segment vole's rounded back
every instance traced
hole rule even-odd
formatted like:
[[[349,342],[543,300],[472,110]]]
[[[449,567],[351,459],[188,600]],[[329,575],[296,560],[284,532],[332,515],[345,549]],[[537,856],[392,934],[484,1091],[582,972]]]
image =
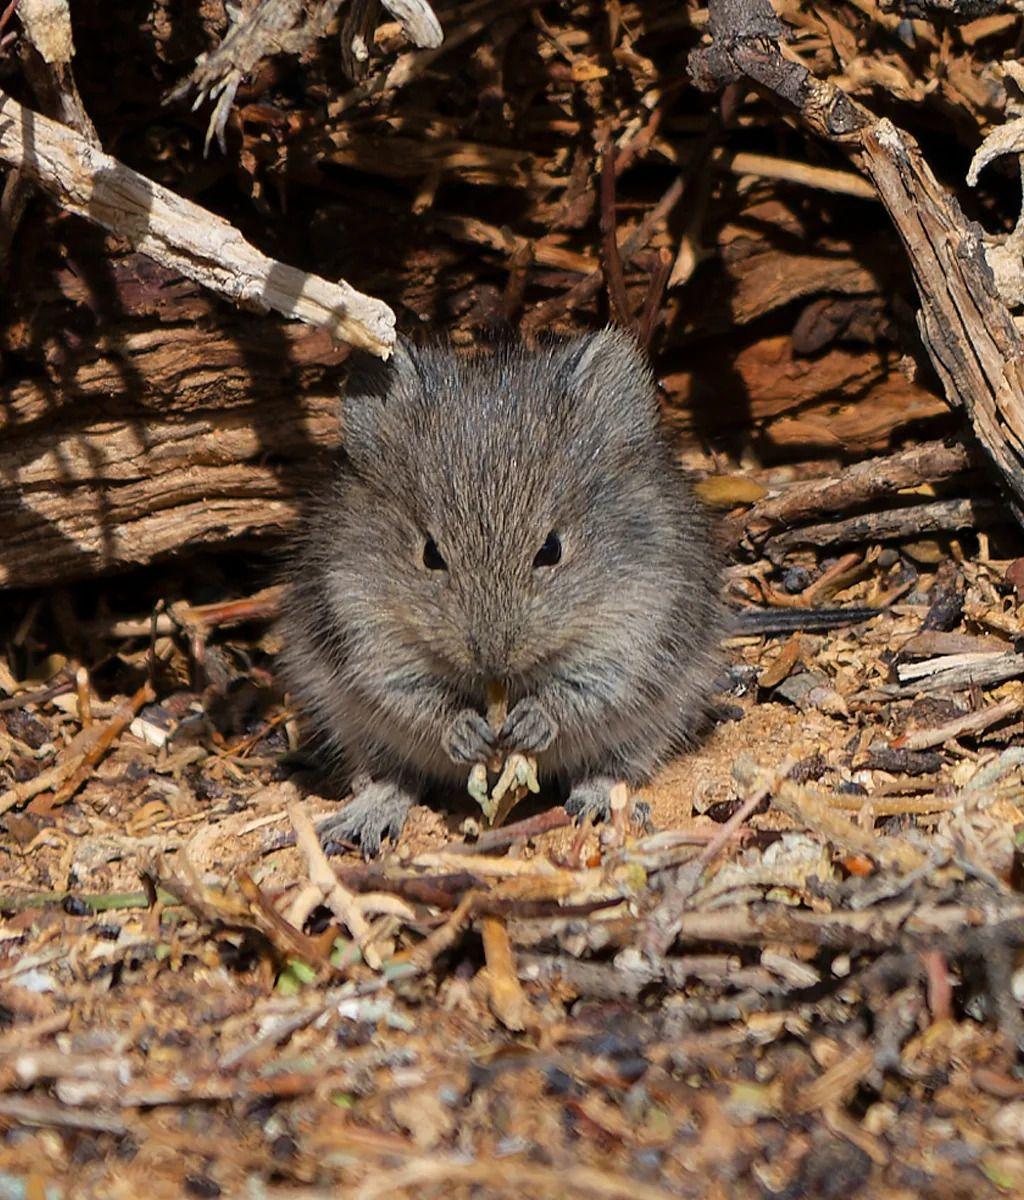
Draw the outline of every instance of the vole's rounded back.
[[[352,385],[343,405],[344,448],[334,476],[310,507],[294,563],[285,620],[286,660],[290,686],[323,739],[351,770],[421,781],[464,783],[467,770],[446,752],[443,731],[461,709],[483,710],[488,681],[505,682],[511,702],[535,696],[552,716],[558,734],[539,757],[540,770],[570,783],[597,772],[639,782],[689,737],[703,711],[718,629],[717,570],[705,516],[692,495],[661,430],[655,383],[644,356],[625,334],[609,331],[532,351],[516,345],[470,358],[440,346],[400,350],[390,364],[374,366]]]

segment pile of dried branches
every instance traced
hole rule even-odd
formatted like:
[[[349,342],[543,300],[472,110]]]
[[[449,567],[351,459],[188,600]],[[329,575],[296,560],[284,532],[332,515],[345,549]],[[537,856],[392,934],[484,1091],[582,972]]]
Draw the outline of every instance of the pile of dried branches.
[[[396,5],[397,23],[370,2],[342,10],[339,56],[334,3],[306,6],[267,0],[230,20],[217,2],[188,13],[159,0],[143,27],[125,10],[83,8],[72,31],[58,20],[64,4],[24,0],[5,14],[0,159],[8,163],[0,267],[5,276],[3,448],[5,542],[0,551],[0,585],[48,583],[232,540],[279,538],[320,451],[336,442],[335,396],[346,351],[335,335],[385,354],[395,327],[445,329],[466,343],[512,326],[531,334],[613,320],[634,326],[657,354],[668,406],[685,441],[750,462],[818,463],[817,469],[954,430],[976,439],[1015,499],[1019,496],[1016,327],[1019,201],[994,159],[1015,152],[1020,95],[1013,57],[1018,17],[997,11],[965,22],[931,7],[925,20],[864,3],[759,6],[577,5],[554,15],[529,4]],[[990,232],[968,222],[947,187]],[[235,302],[285,316],[237,312]]]

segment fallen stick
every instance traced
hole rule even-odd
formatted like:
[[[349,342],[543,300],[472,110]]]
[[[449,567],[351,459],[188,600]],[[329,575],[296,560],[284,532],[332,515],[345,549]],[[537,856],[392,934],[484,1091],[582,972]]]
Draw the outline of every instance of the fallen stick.
[[[561,805],[529,818],[496,829],[484,831],[474,842],[457,842],[448,844],[445,848],[447,853],[470,856],[489,853],[509,845],[520,839],[524,840],[539,836],[552,830],[566,827],[572,824],[572,819]]]
[[[529,1001],[518,978],[514,952],[510,940],[505,920],[498,916],[486,915],[481,918],[481,931],[486,963],[486,978],[490,1008],[499,1021],[507,1028],[513,1031],[522,1031],[534,1020]]]
[[[263,311],[272,310],[327,330],[337,339],[387,359],[395,343],[395,315],[383,302],[361,293],[342,280],[334,283],[270,258],[246,241],[231,223],[145,177],[99,149],[73,130],[26,108],[0,90],[0,160],[31,179],[63,208],[129,240],[132,247],[235,303]]]
[[[902,686],[882,687],[880,693],[889,698],[905,698],[928,692],[960,690],[972,686],[988,687],[1024,676],[1024,655],[1010,652],[1004,654],[952,655],[912,665],[921,669],[912,674],[906,674],[912,664],[902,664],[896,670]]]
[[[903,735],[893,742],[894,748],[907,749],[913,751],[927,749],[964,735],[980,733],[1003,720],[1019,715],[1022,708],[1020,697],[1012,696],[998,703],[976,711],[967,713],[936,727],[914,730]]]
[[[433,1192],[462,1194],[483,1193],[529,1196],[536,1200],[582,1196],[589,1200],[672,1200],[678,1193],[610,1170],[574,1163],[558,1166],[520,1161],[508,1156],[490,1157],[483,1155],[469,1161],[450,1155],[420,1153],[410,1145],[407,1155],[397,1149],[398,1139],[390,1139],[383,1149],[370,1143],[365,1150],[366,1132],[350,1124],[347,1128],[330,1129],[322,1144],[336,1154],[339,1150],[355,1159],[370,1160],[375,1164],[358,1188],[348,1191],[356,1200],[389,1200],[400,1195],[418,1196]]]
[[[19,1096],[1,1096],[0,1101],[0,1117],[14,1123],[15,1127],[46,1127],[106,1134],[122,1137],[129,1133],[129,1128],[123,1119],[110,1113],[69,1108],[57,1100]]]
[[[43,802],[35,801],[33,811],[48,811],[67,802],[90,777],[94,769],[145,705],[155,700],[155,693],[147,680],[132,697],[120,704],[106,725],[101,728],[94,725],[90,727],[91,736],[85,748],[59,761],[24,783],[17,783],[0,795],[0,815],[51,790],[54,794]]]
[[[382,964],[380,954],[372,944],[374,930],[365,917],[357,896],[346,888],[337,877],[327,860],[312,823],[301,804],[295,802],[288,805],[288,815],[295,832],[297,846],[304,856],[310,881],[321,891],[323,902],[345,926],[358,945],[366,963],[372,970],[379,970]]]
[[[1010,899],[997,911],[980,915],[978,909],[964,904],[922,904],[916,901],[894,901],[861,911],[814,913],[795,910],[779,911],[778,907],[761,910],[746,904],[709,911],[690,911],[679,915],[678,940],[680,944],[711,943],[717,946],[772,943],[826,946],[831,950],[888,951],[901,944],[913,947],[939,937],[948,938],[953,946],[978,938],[982,930],[991,937],[1002,931],[1015,946],[1022,942],[1024,907]]]
[[[872,815],[876,820],[894,816],[923,815],[955,811],[963,807],[964,802],[961,797],[945,798],[934,796],[886,798],[875,795],[859,796],[837,794],[829,799],[832,806],[841,811],[858,814],[869,808]]]
[[[1005,649],[996,655],[987,650],[979,651],[955,652],[935,655],[929,658],[897,663],[896,668],[896,675],[899,682],[905,684],[928,678],[955,670],[971,670],[979,666],[984,668],[994,663],[1021,661],[1015,650]]]
[[[436,959],[455,944],[472,921],[475,908],[479,901],[481,893],[474,891],[467,891],[446,922],[437,928],[404,957],[418,973],[424,973],[430,969]]]
[[[625,283],[624,266],[616,234],[616,193],[615,150],[609,142],[601,151],[599,181],[599,224],[601,236],[601,266],[605,279],[610,307],[618,324],[628,328],[632,324],[630,307]]]
[[[539,265],[585,275],[598,270],[594,257],[560,246],[554,236],[543,237],[534,241],[476,218],[456,214],[436,213],[426,219],[429,227],[460,241],[475,245],[483,245],[499,253],[509,255],[526,250],[532,251],[533,260]]]
[[[128,728],[144,706],[153,702],[157,696],[153,686],[147,681],[126,701],[119,706],[91,746],[87,749],[73,774],[55,790],[51,800],[44,805],[46,811],[60,806],[70,800],[92,775],[96,766],[111,749],[124,731]]]
[[[187,626],[206,632],[219,628],[226,628],[249,622],[272,622],[278,618],[283,590],[282,585],[271,585],[249,596],[195,606],[182,602],[180,606],[175,606],[174,615],[164,612],[151,617],[95,621],[88,626],[88,632],[94,636],[112,640],[128,639],[155,635],[170,635]],[[27,696],[23,703],[27,703],[36,697]]]
[[[776,529],[789,529],[810,517],[828,513],[839,513],[922,484],[939,482],[958,476],[972,466],[970,452],[962,443],[946,444],[939,441],[919,444],[891,455],[857,463],[837,474],[790,484],[779,493],[758,501],[744,514],[731,522],[737,537],[745,536],[753,546]]]
[[[777,562],[792,547],[858,544],[869,542],[919,538],[927,534],[980,528],[991,525],[1000,516],[996,506],[988,502],[969,499],[956,499],[876,512],[870,512],[843,520],[790,530],[770,538],[765,545],[765,552],[770,559]]]
[[[28,705],[41,703],[74,690],[76,684],[71,678],[59,678],[56,682],[40,688],[16,692],[0,701],[0,713],[24,707]]]
[[[718,168],[739,176],[748,175],[797,183],[805,186],[874,201],[878,201],[878,196],[871,184],[855,173],[749,152],[727,152],[718,164]]]

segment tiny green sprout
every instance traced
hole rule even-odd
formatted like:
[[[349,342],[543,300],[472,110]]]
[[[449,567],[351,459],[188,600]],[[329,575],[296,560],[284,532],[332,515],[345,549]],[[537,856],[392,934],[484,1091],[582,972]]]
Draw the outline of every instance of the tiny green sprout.
[[[303,986],[313,983],[316,978],[316,971],[306,963],[296,959],[289,959],[276,984],[276,989],[281,995],[292,996],[297,994]]]

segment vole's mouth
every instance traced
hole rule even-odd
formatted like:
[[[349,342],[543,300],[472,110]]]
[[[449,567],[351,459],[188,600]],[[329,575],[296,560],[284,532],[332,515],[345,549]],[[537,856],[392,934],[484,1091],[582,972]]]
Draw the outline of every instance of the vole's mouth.
[[[432,669],[437,676],[445,680],[465,706],[484,711],[488,703],[488,688],[493,685],[503,688],[507,694],[510,708],[518,700],[535,692],[537,687],[557,665],[558,655],[550,656],[537,655],[519,656],[515,666],[509,663],[493,664],[481,664],[468,656],[467,662],[457,662],[435,651],[432,655]]]
[[[453,698],[460,707],[467,707],[483,712],[486,706],[488,678],[479,670],[454,662],[442,655],[435,653],[431,655],[431,671],[438,678],[444,681],[453,694]]]

